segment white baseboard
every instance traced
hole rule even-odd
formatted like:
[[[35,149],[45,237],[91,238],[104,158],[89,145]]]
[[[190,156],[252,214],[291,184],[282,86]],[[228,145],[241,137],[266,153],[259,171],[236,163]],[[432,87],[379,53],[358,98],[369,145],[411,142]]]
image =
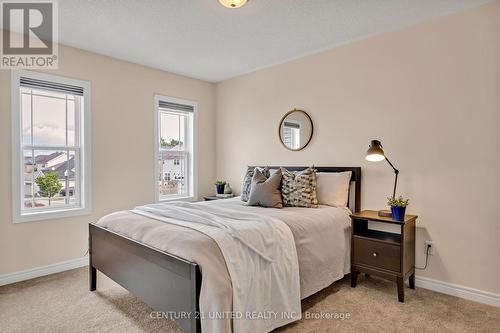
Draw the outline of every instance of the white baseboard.
[[[500,307],[500,294],[497,294],[463,286],[444,282],[424,277],[419,277],[415,277],[415,282],[416,286],[422,288],[450,295],[469,300],[473,301],[498,307]]]
[[[81,267],[88,265],[89,261],[89,257],[83,257],[45,266],[11,273],[0,275],[0,286],[31,279],[60,272],[69,270]]]
[[[416,286],[422,288],[454,296],[473,301],[498,307],[500,307],[500,294],[497,294],[463,286],[440,281],[424,277],[417,276],[415,279]],[[0,286],[44,276],[81,267],[89,265],[89,257],[83,257],[32,269],[0,275]]]

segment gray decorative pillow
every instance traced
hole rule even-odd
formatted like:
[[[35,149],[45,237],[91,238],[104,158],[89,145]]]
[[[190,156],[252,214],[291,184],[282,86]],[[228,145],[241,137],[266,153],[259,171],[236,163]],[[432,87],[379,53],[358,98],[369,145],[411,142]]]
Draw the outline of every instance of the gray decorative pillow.
[[[254,173],[254,168],[248,167],[242,183],[241,198],[242,201],[247,202],[250,194],[252,180]],[[266,175],[266,179],[270,177],[269,167],[265,167],[263,168],[255,168],[262,172],[265,177]]]
[[[318,203],[316,191],[317,184],[316,171],[313,167],[311,167],[299,172],[293,172],[289,171],[284,168],[281,168],[282,174],[282,185],[281,189],[284,206],[293,207],[301,207],[316,208],[318,207]]]
[[[270,177],[268,178],[261,172],[256,167],[252,180],[251,190],[247,204],[251,206],[259,206],[277,208],[282,208],[283,206],[281,194],[280,190],[282,175],[280,169],[276,172]]]

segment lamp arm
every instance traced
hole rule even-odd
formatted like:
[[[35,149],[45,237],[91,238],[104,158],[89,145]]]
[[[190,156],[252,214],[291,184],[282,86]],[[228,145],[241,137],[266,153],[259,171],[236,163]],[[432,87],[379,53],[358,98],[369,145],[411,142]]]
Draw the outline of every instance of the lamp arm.
[[[395,180],[394,185],[393,194],[392,198],[395,199],[396,191],[398,177],[398,173],[396,173],[395,176]]]
[[[395,180],[394,185],[393,194],[392,198],[395,198],[396,192],[397,182],[398,178],[399,170],[394,167],[394,166],[387,157],[385,158],[388,163],[392,168],[394,170],[395,176]]]
[[[390,166],[391,166],[397,176],[398,172],[399,174],[399,169],[398,171],[386,156],[385,155],[385,159]]]

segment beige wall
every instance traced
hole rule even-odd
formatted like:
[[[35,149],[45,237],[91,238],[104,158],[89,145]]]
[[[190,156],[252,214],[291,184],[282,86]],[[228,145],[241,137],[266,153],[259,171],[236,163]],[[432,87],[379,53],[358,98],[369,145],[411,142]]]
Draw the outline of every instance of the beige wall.
[[[419,214],[417,263],[423,264],[423,240],[432,239],[436,244],[436,252],[427,271],[417,273],[423,276],[493,292],[500,293],[498,260],[500,225],[496,206],[500,197],[500,130],[500,5],[498,1],[493,4],[343,46],[333,50],[246,75],[215,85],[67,47],[60,47],[60,69],[51,73],[92,81],[93,213],[88,216],[18,224],[11,223],[11,192],[10,71],[0,70],[0,208],[0,274],[51,264],[83,256],[87,247],[87,223],[109,212],[153,201],[153,94],[158,93],[197,101],[199,105],[199,195],[211,193],[214,176],[226,179],[238,190],[246,164],[316,165],[361,166],[363,170],[363,208],[382,209],[393,182],[391,171],[386,164],[365,162],[364,153],[370,139],[381,138],[388,154],[401,171],[399,191],[412,199],[409,212]],[[293,107],[309,111],[315,125],[315,133],[310,145],[301,152],[286,151],[278,141],[277,128],[282,115]]]
[[[198,102],[199,119],[199,175],[198,187],[200,196],[213,192],[212,186],[215,174],[214,84],[208,83],[129,63],[68,47],[59,47],[59,69],[49,73],[91,81],[92,94],[91,112],[92,116],[92,192],[93,214],[86,216],[27,223],[13,224],[11,220],[11,188],[10,71],[0,69],[0,274],[12,272],[82,257],[87,249],[87,224],[110,212],[154,201],[154,189],[152,173],[154,169],[154,140],[153,97],[155,93],[191,100]]]
[[[436,244],[436,251],[426,271],[418,271],[418,275],[500,294],[499,274],[500,224],[498,205],[500,193],[500,5],[498,1],[493,4],[339,47],[329,51],[231,79],[217,85],[217,177],[227,179],[237,191],[247,164],[361,166],[363,170],[362,204],[364,209],[382,209],[392,190],[393,174],[386,163],[370,163],[363,159],[370,139],[381,139],[388,155],[401,172],[398,192],[410,197],[409,212],[418,214],[417,265],[424,265],[423,240],[432,239]],[[284,149],[278,140],[277,127],[283,114],[293,108],[307,110],[314,121],[315,133],[310,145],[303,151],[291,152]]]

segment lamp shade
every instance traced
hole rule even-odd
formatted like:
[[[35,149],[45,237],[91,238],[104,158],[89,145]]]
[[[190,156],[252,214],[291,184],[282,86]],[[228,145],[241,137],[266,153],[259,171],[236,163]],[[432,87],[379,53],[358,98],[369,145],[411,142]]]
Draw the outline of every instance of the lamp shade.
[[[380,141],[376,140],[372,140],[366,154],[366,160],[370,161],[375,162],[381,161],[385,159],[385,155]]]

